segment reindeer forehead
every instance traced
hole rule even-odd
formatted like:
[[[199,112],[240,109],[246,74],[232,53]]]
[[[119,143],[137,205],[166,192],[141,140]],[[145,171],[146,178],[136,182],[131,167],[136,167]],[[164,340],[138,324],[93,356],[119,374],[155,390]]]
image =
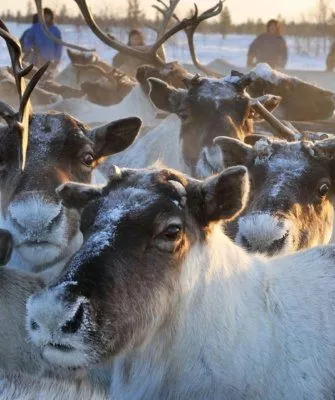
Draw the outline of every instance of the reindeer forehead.
[[[33,136],[49,137],[50,138],[54,136],[65,135],[68,133],[77,132],[75,133],[84,135],[84,127],[77,121],[68,115],[61,113],[43,113],[39,114],[34,114],[31,121],[30,126],[30,131]]]
[[[173,201],[150,189],[137,187],[126,187],[110,191],[110,193],[96,202],[94,213],[94,221],[90,231],[91,233],[80,250],[76,254],[70,262],[66,280],[75,280],[75,273],[79,270],[80,266],[88,263],[92,260],[99,256],[106,250],[114,247],[115,241],[120,233],[120,227],[126,227],[132,230],[132,225],[131,221],[137,221],[141,216],[145,216],[146,220],[142,223],[143,229],[147,229],[155,221],[155,217],[161,214],[162,211],[161,202],[170,203],[171,208],[176,206]],[[126,247],[133,245],[127,241],[123,242]],[[152,208],[155,214],[149,214]],[[85,209],[82,217],[85,218]],[[126,220],[126,225],[122,222]]]
[[[259,140],[253,147],[256,156],[254,160],[254,165],[263,165],[268,170],[275,173],[281,169],[292,168],[294,167],[294,171],[303,169],[306,170],[310,162],[310,158],[307,151],[308,145],[305,148],[301,141],[291,143],[284,141],[277,141],[270,143],[265,140]]]
[[[218,80],[210,79],[203,79],[200,85],[194,88],[190,89],[189,94],[196,97],[200,101],[198,102],[204,101],[208,102],[213,103],[218,107],[221,100],[232,100],[242,95],[238,92],[234,82],[227,81],[226,78]]]
[[[295,189],[300,187],[299,183],[301,179],[305,180],[307,177],[306,185],[311,178],[311,174],[316,166],[304,145],[300,142],[287,143],[283,142],[269,145],[263,149],[263,152],[258,154],[254,162],[255,167],[260,169],[262,179],[267,189],[267,197],[275,198],[280,197],[282,193],[289,193],[293,196]]]
[[[78,122],[69,116],[58,113],[48,113],[46,114],[37,114],[33,115],[30,125],[30,146],[33,152],[39,151],[40,155],[44,153],[48,153],[53,150],[53,145],[59,145],[64,144],[66,140],[70,137],[76,138],[78,141],[82,141],[84,143],[89,143],[89,140],[86,136],[85,128]]]

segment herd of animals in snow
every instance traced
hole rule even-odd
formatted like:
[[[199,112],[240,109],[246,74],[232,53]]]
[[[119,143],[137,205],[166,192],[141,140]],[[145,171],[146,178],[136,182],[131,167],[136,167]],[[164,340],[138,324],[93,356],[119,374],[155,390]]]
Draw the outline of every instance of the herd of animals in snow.
[[[335,257],[334,236],[335,144],[334,93],[260,64],[245,74],[234,70],[226,77],[200,63],[195,53],[194,34],[200,22],[220,14],[223,3],[170,25],[178,0],[166,4],[155,44],[136,51],[100,30],[85,0],[75,0],[89,27],[107,45],[144,62],[128,75],[95,56],[68,50],[71,63],[57,78],[49,77],[46,64],[39,69],[23,63],[19,40],[0,21],[0,36],[6,41],[12,66],[0,70],[0,180],[1,208],[0,259],[0,399],[158,400],[333,399],[335,391]],[[166,62],[162,48],[167,39],[185,29],[194,63],[201,75],[192,73],[176,61]],[[36,0],[39,11],[43,8],[40,0]]]

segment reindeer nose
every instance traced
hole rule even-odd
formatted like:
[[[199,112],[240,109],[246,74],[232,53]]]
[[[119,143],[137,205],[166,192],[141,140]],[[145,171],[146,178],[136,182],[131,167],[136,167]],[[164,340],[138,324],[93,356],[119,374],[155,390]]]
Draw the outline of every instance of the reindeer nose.
[[[25,200],[23,199],[14,200],[10,205],[8,211],[8,218],[12,223],[14,227],[22,233],[28,232],[33,233],[38,233],[47,229],[49,229],[58,224],[61,219],[63,209],[61,204],[48,201],[42,197],[33,195]]]
[[[290,225],[289,221],[264,213],[252,213],[241,218],[238,223],[238,231],[236,237],[236,242],[238,243],[249,252],[266,254],[270,256],[281,252],[288,243],[290,235]]]
[[[64,288],[61,287],[41,292],[31,296],[27,303],[27,327],[30,338],[38,347],[51,346],[51,344],[64,344],[68,347],[71,336],[79,332],[84,325],[85,305],[87,301],[85,298],[76,296],[70,300],[63,290]]]

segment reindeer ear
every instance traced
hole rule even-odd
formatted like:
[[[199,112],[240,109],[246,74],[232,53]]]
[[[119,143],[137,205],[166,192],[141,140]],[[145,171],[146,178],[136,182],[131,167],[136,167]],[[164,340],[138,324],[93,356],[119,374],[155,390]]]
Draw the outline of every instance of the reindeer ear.
[[[202,184],[201,189],[205,207],[205,217],[208,222],[222,220],[231,220],[238,216],[245,206],[247,202],[249,193],[249,180],[247,168],[240,166],[236,167],[232,167],[213,177],[206,179]]]
[[[1,266],[6,265],[9,261],[11,257],[13,248],[13,240],[12,236],[10,232],[6,230],[0,229],[0,264]]]
[[[253,134],[245,136],[244,141],[244,143],[248,145],[253,146],[259,141],[262,140],[268,143],[269,144],[271,143],[268,137],[264,135],[258,134]]]
[[[89,202],[102,196],[103,186],[95,186],[86,184],[82,184],[73,182],[69,182],[61,185],[56,189],[56,192],[61,199],[66,208],[71,208],[80,209],[86,206]]]
[[[179,109],[181,102],[185,96],[186,91],[182,89],[176,89],[163,81],[159,79],[155,78],[149,78],[148,81],[150,85],[150,91],[149,96],[154,105],[158,108],[162,110],[166,111],[170,113],[176,113]]]
[[[142,125],[142,120],[134,116],[129,118],[121,119],[102,126],[92,130],[89,134],[89,138],[94,142],[94,147],[95,155],[100,158],[114,154],[124,150],[133,143]]]
[[[252,147],[244,143],[237,139],[221,136],[214,139],[214,143],[219,146],[221,150],[224,163],[225,167],[240,165],[245,165],[248,161],[253,155]]]

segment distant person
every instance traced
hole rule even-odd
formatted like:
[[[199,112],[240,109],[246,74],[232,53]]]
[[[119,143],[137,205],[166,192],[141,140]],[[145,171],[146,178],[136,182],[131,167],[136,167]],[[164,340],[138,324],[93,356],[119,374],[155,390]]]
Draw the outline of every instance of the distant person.
[[[335,67],[335,42],[334,42],[331,47],[326,60],[326,66],[327,71],[333,71]]]
[[[113,66],[120,69],[128,75],[135,77],[136,75],[137,68],[142,65],[147,64],[147,62],[135,57],[125,54],[127,53],[119,52],[114,57],[112,61]],[[128,35],[128,40],[127,44],[131,47],[145,49],[147,46],[145,42],[144,35],[142,31],[138,29],[132,29]],[[162,46],[158,51],[159,56],[165,61],[165,56]]]
[[[287,63],[288,53],[286,42],[282,35],[279,21],[272,19],[267,23],[266,32],[258,36],[250,45],[247,58],[247,67],[254,67],[258,63],[266,63],[275,69],[283,69]]]
[[[24,52],[28,51],[28,49],[25,49],[26,38],[30,31],[31,31],[32,27],[31,27],[27,29],[26,29],[21,36],[19,40],[22,48]],[[32,19],[32,24],[34,25],[39,22],[38,15],[39,14],[33,14]]]
[[[23,48],[27,51],[33,51],[33,59],[30,61],[39,67],[47,61],[53,62],[51,68],[56,68],[61,60],[62,50],[62,46],[56,43],[48,37],[44,32],[41,22],[39,22],[33,24],[23,38]],[[47,26],[51,34],[61,40],[61,33],[59,29],[55,24],[55,17],[53,11],[48,8],[44,8],[44,15]]]

